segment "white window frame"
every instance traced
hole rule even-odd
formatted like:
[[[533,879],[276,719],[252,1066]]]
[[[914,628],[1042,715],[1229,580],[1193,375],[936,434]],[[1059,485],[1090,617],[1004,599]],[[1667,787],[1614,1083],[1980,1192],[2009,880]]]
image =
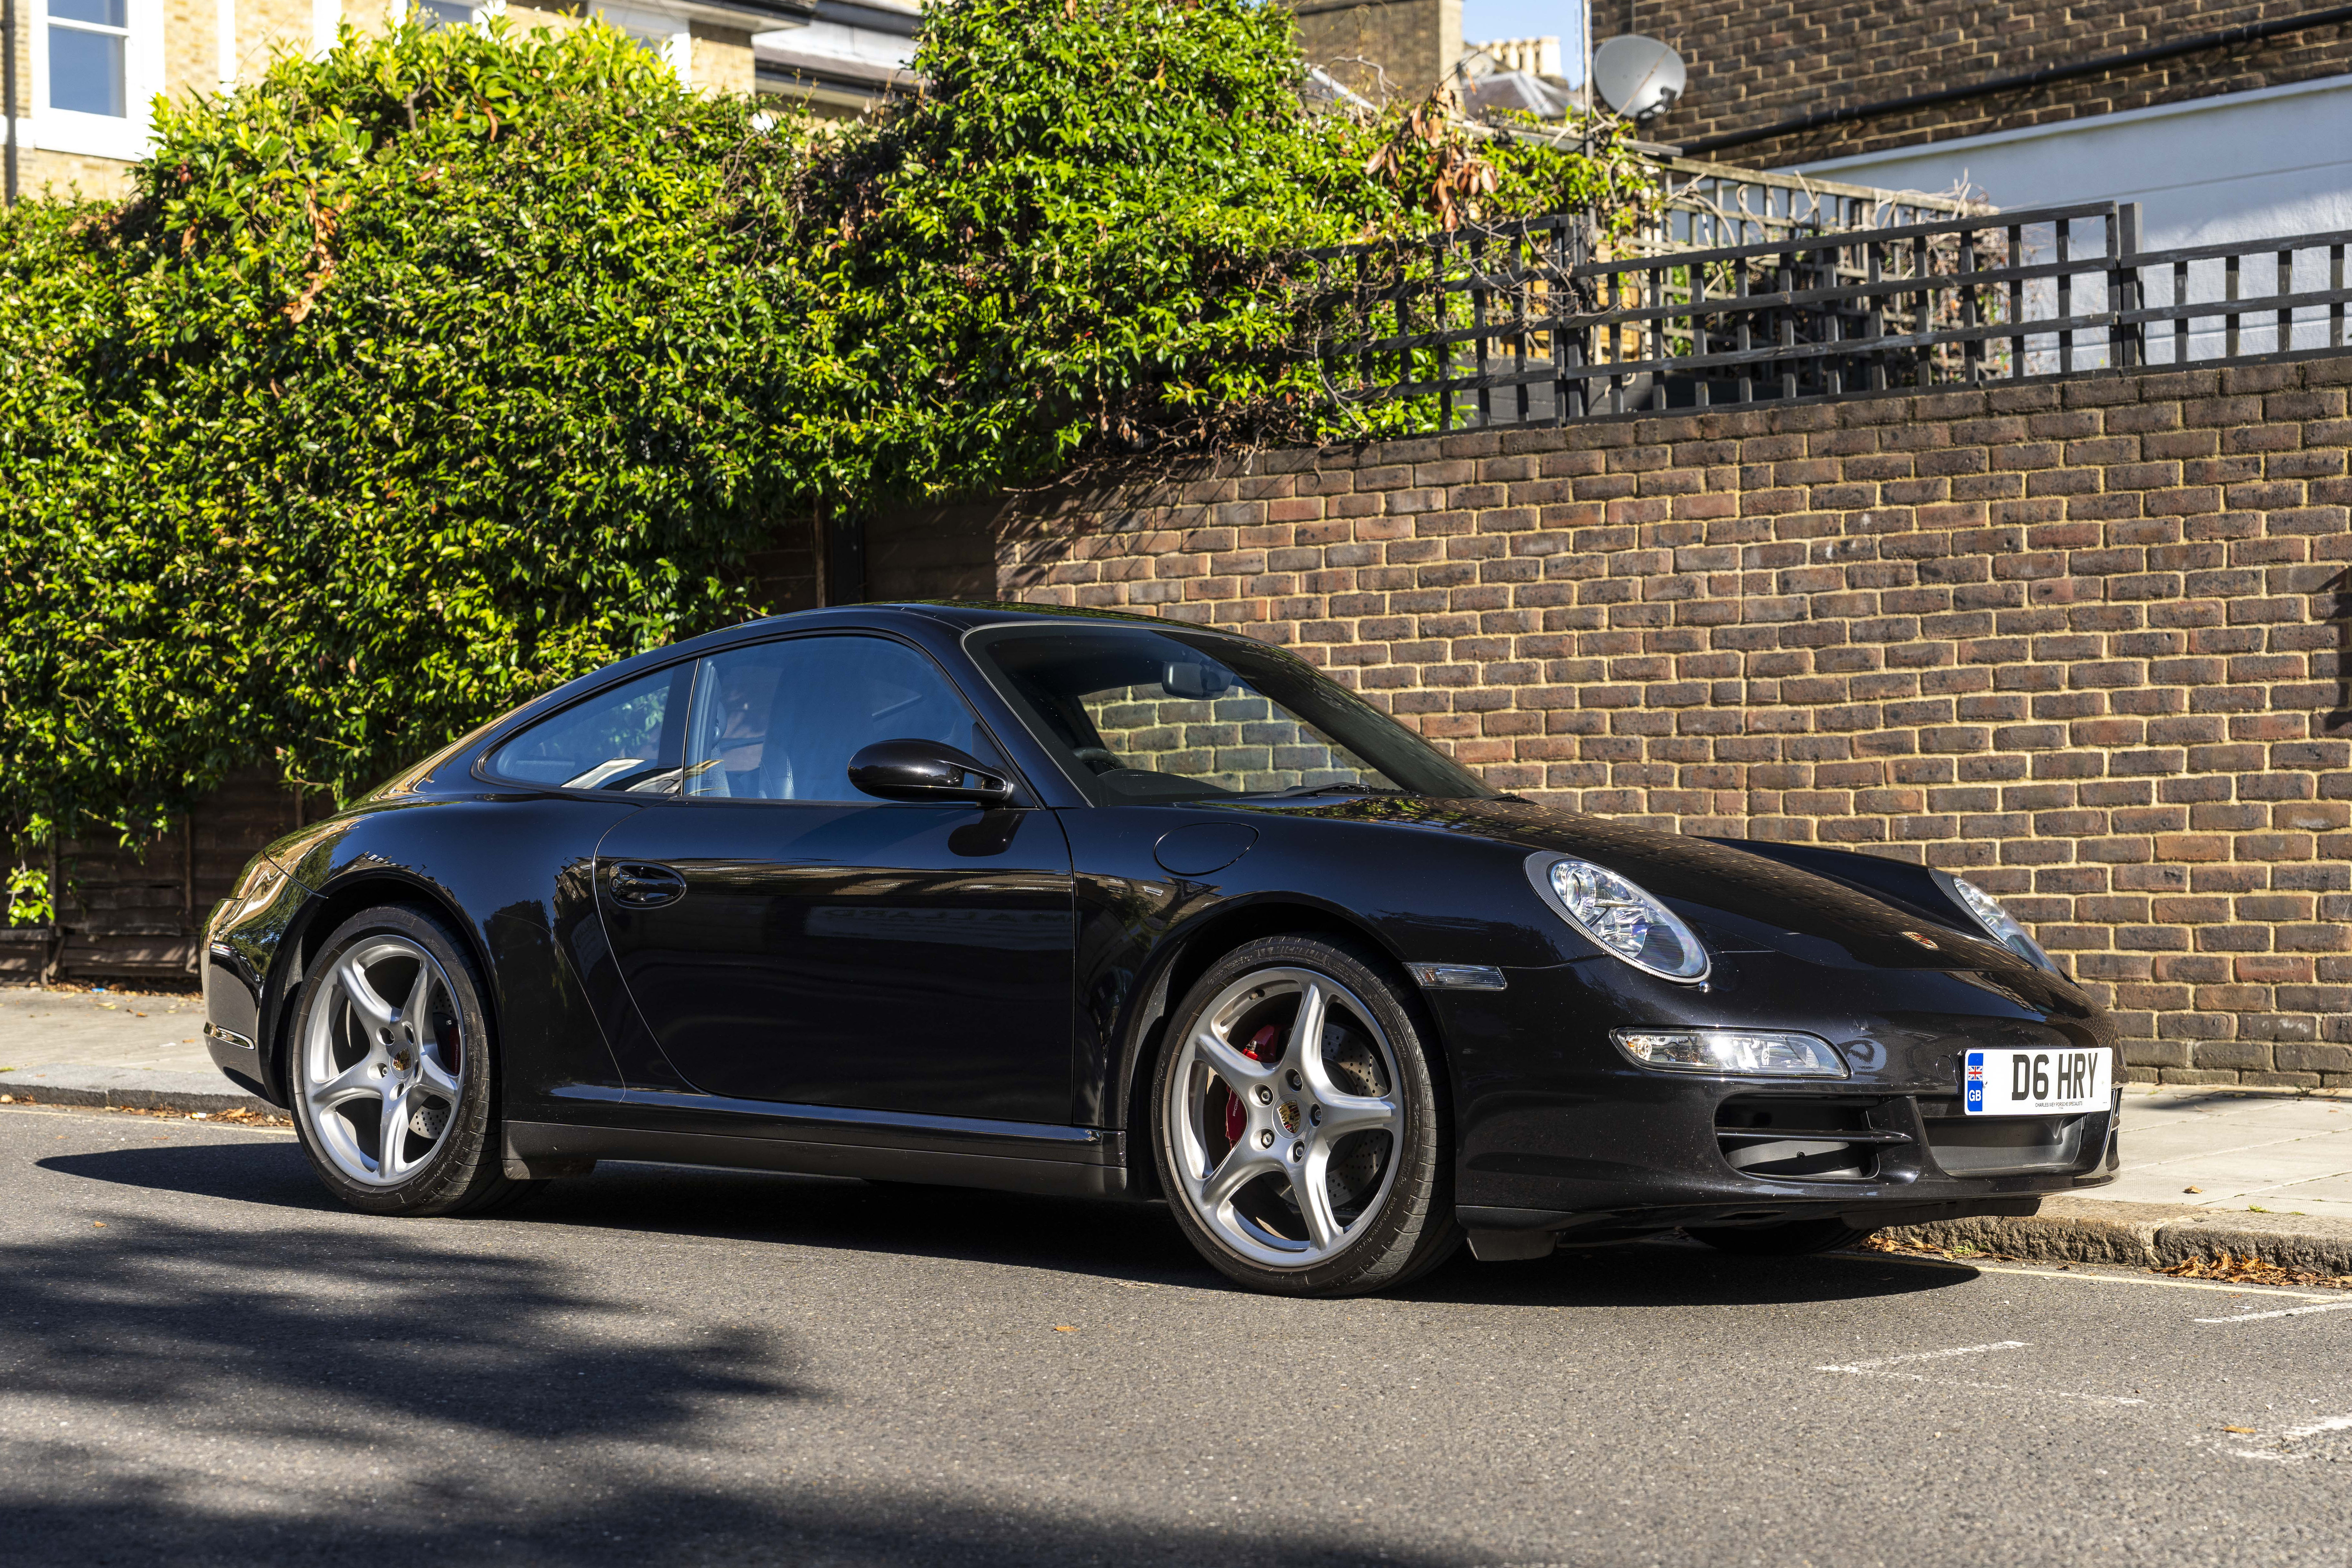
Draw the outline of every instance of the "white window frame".
[[[683,17],[656,10],[608,5],[592,5],[588,13],[625,32],[659,47],[656,50],[682,84],[691,85],[691,35],[688,21]]]
[[[144,157],[152,137],[152,100],[163,90],[163,0],[127,0],[125,58],[125,116],[121,118],[54,108],[49,105],[49,17],[47,0],[35,0],[30,6],[33,82],[30,147],[127,161]],[[63,25],[75,26],[73,18],[60,18]]]
[[[506,0],[461,0],[474,14],[473,25],[478,26],[491,17],[503,15],[506,10]],[[391,19],[396,24],[406,21],[414,8],[413,0],[393,0],[390,9]],[[341,0],[313,0],[314,5],[322,7],[330,4],[339,4]],[[329,27],[326,38],[327,45],[331,45],[332,27]]]

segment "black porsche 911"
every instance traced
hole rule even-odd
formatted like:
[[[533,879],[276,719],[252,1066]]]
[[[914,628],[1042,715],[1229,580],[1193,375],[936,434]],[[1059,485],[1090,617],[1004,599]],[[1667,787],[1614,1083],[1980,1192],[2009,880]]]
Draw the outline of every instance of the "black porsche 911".
[[[605,1159],[665,1162],[1165,1202],[1204,1258],[1246,1286],[1329,1296],[1398,1286],[1468,1243],[1485,1259],[1677,1231],[1731,1251],[1785,1255],[1839,1247],[1885,1225],[2033,1210],[2042,1195],[2113,1179],[2116,1079],[2112,1025],[1990,896],[1948,873],[1818,847],[1685,837],[1551,809],[1497,793],[1308,663],[1253,640],[1153,618],[1008,605],[898,604],[761,620],[619,663],[501,718],[257,858],[208,922],[205,987],[211,1054],[231,1078],[291,1110],[319,1175],[347,1204],[385,1215],[480,1212]]]

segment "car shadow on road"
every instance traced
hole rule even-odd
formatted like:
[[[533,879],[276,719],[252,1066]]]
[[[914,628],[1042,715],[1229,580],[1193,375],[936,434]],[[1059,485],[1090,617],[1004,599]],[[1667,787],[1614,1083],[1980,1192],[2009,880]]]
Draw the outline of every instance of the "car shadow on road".
[[[43,1171],[203,1201],[0,1237],[0,1502],[10,1566],[93,1562],[588,1563],[813,1563],[851,1564],[1264,1563],[1299,1568],[1380,1562],[1412,1568],[1443,1561],[1337,1527],[1129,1519],[1115,1506],[996,1501],[880,1464],[830,1465],[837,1418],[793,1337],[765,1326],[678,1324],[656,1276],[598,1274],[524,1240],[609,1202],[612,1228],[647,1228],[659,1206],[696,1194],[724,1211],[864,1190],[843,1183],[767,1184],[693,1172],[569,1184],[533,1222],[374,1221],[325,1202],[297,1148],[275,1141],[61,1154],[34,1162]],[[773,1221],[751,1237],[823,1246],[824,1231]],[[884,1207],[940,1214],[930,1194],[877,1191]],[[223,1200],[277,1211],[221,1223]],[[1020,1256],[982,1242],[968,1256]]]
[[[1213,1290],[1236,1289],[1198,1258],[1162,1205],[1062,1199],[969,1189],[611,1162],[592,1177],[557,1181],[509,1216],[516,1223],[695,1237],[999,1264]],[[1537,1261],[1481,1265],[1465,1251],[1393,1299],[1501,1306],[1771,1305],[1912,1295],[1948,1289],[1977,1277],[1966,1267],[1932,1268],[1856,1254],[1784,1259],[1742,1258],[1677,1241],[1569,1249]],[[341,1215],[291,1142],[118,1152],[54,1158],[44,1165],[99,1180]]]
[[[520,1508],[455,1507],[445,1494],[412,1499],[387,1486],[383,1505],[257,1515],[134,1496],[107,1497],[89,1504],[10,1503],[11,1568],[83,1568],[83,1564],[171,1563],[174,1568],[330,1564],[371,1568],[401,1562],[548,1568],[614,1564],[822,1564],[829,1568],[1122,1568],[1161,1563],[1172,1568],[1455,1568],[1493,1559],[1471,1552],[1427,1552],[1362,1531],[1352,1536],[1303,1523],[1278,1530],[1224,1529],[1086,1517],[1074,1511],[987,1507],[901,1488],[780,1486],[753,1500],[686,1487],[643,1484]]]

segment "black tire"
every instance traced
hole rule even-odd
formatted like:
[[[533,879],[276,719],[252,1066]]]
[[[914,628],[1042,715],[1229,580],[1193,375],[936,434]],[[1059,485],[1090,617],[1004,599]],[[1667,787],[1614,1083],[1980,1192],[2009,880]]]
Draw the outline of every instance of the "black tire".
[[[545,1184],[505,1176],[494,1043],[483,998],[487,987],[467,948],[437,916],[406,905],[388,905],[365,910],[341,923],[321,946],[296,997],[289,1026],[286,1077],[299,1140],[322,1182],[340,1201],[361,1212],[388,1215],[432,1216],[479,1214],[510,1205]],[[463,1053],[455,1109],[448,1109],[430,1150],[405,1176],[382,1184],[354,1179],[340,1168],[320,1120],[322,1114],[305,1089],[303,1052],[317,1009],[333,1005],[337,994],[331,978],[343,959],[363,945],[389,939],[412,943],[432,956],[446,982],[446,1017]]]
[[[1685,1235],[1727,1253],[1755,1257],[1793,1257],[1811,1255],[1852,1247],[1875,1233],[1874,1229],[1853,1227],[1836,1218],[1789,1222],[1774,1226],[1685,1228]]]
[[[1445,1081],[1421,1001],[1381,957],[1356,943],[1296,933],[1255,940],[1222,957],[1194,984],[1172,1015],[1154,1071],[1150,1118],[1157,1175],[1181,1228],[1202,1257],[1230,1279],[1255,1290],[1290,1296],[1347,1297],[1396,1288],[1438,1267],[1458,1247],[1464,1234],[1454,1218],[1451,1130]],[[1348,1222],[1343,1243],[1319,1258],[1297,1267],[1272,1266],[1241,1253],[1196,1212],[1187,1184],[1180,1179],[1177,1125],[1171,1116],[1174,1078],[1189,1040],[1217,1000],[1247,978],[1268,971],[1306,972],[1326,978],[1360,1001],[1386,1038],[1396,1070],[1383,1096],[1394,1105],[1402,1133],[1384,1128],[1387,1163],[1380,1166],[1386,1185]],[[1340,1011],[1343,1048],[1349,1028],[1378,1048],[1349,1001]],[[1333,1147],[1347,1147],[1341,1133]]]

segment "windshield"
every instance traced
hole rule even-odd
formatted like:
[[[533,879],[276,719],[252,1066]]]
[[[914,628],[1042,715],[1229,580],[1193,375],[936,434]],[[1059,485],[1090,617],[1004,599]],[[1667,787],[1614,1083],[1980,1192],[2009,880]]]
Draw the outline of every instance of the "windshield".
[[[984,630],[970,640],[973,657],[1036,735],[1098,805],[1331,794],[1404,794],[1441,798],[1490,797],[1495,793],[1418,737],[1292,655],[1235,637],[1125,626]]]

